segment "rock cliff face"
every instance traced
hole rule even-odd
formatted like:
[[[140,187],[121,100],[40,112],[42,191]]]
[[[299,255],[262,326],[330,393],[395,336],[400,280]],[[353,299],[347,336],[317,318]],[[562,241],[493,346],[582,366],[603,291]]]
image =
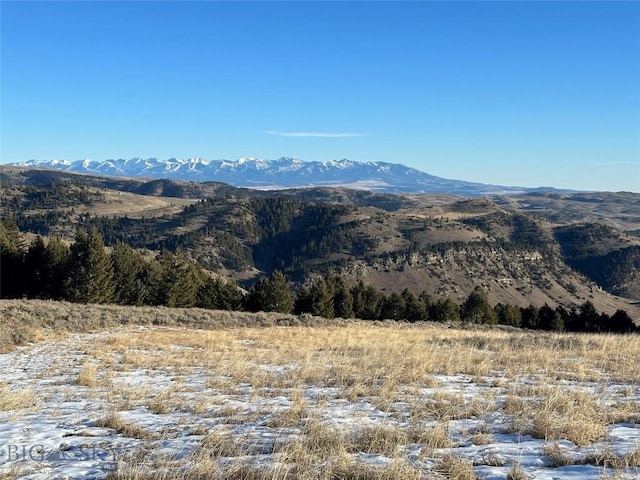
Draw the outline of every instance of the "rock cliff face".
[[[569,268],[557,257],[548,257],[537,251],[507,251],[501,247],[479,246],[451,248],[438,253],[390,255],[370,262],[357,261],[343,268],[342,273],[355,281],[361,279],[387,291],[397,291],[400,285],[417,292],[424,290],[433,295],[449,297],[458,301],[464,299],[470,291],[479,286],[486,290],[491,303],[508,303],[522,306],[547,304],[551,306],[575,304],[590,300],[608,312],[620,308],[620,301],[593,282]]]

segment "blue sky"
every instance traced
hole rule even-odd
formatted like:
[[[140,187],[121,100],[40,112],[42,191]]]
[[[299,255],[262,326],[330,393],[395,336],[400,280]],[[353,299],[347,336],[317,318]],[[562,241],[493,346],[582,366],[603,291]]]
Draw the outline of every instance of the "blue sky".
[[[509,185],[640,191],[640,2],[54,2],[1,2],[2,163],[54,158],[71,160],[139,157],[272,158],[289,155],[306,160],[348,159],[402,163],[442,177]]]

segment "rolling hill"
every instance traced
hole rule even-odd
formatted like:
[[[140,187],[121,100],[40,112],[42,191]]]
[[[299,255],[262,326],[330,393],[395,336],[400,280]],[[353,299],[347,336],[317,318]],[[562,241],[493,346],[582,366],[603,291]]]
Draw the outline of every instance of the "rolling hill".
[[[330,270],[338,272],[353,283],[361,280],[387,292],[409,290],[462,300],[477,286],[484,288],[491,303],[564,305],[570,307],[590,299],[601,311],[612,312],[621,307],[639,317],[640,311],[632,303],[640,298],[640,241],[637,220],[627,202],[640,202],[640,194],[598,194],[597,208],[586,211],[575,206],[584,204],[584,193],[564,193],[553,198],[554,208],[546,207],[550,193],[472,198],[448,194],[431,195],[376,193],[339,187],[267,191],[238,188],[220,183],[130,179],[13,167],[2,168],[2,200],[5,211],[13,213],[21,230],[30,235],[57,235],[72,241],[77,228],[96,228],[109,246],[121,241],[143,251],[180,250],[207,269],[249,285],[260,275],[280,270],[296,283]]]

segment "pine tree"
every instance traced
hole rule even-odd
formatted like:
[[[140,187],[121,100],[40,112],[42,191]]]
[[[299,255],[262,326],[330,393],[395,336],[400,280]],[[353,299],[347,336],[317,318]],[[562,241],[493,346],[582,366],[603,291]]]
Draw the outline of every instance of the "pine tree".
[[[434,303],[433,299],[429,293],[423,290],[418,297],[418,299],[425,311],[425,320],[430,320],[430,315],[431,307]]]
[[[564,323],[560,315],[556,310],[551,308],[546,303],[538,310],[538,324],[540,329],[556,331],[560,332],[564,330]]]
[[[224,281],[218,278],[207,277],[199,289],[197,295],[196,306],[203,308],[223,310],[238,310],[242,302],[242,295],[235,285]]]
[[[106,252],[101,237],[94,229],[90,234],[81,231],[77,234],[75,243],[70,247],[70,256],[67,268],[66,292],[68,300],[83,303],[108,303],[112,301],[114,289],[113,278],[113,270],[110,257]]]
[[[507,325],[517,327],[521,327],[521,310],[516,306],[509,304],[505,304],[499,303],[495,305],[494,310],[498,323],[502,325]]]
[[[405,312],[406,305],[404,299],[399,293],[393,292],[388,297],[383,299],[382,304],[380,316],[382,319],[403,320]]]
[[[580,313],[578,319],[580,331],[593,332],[601,332],[603,329],[603,323],[602,318],[591,301],[585,301],[580,307]]]
[[[162,269],[159,262],[155,260],[149,261],[145,261],[136,281],[136,288],[139,293],[140,291],[140,305],[162,305],[160,294],[160,289],[162,281]]]
[[[438,322],[455,322],[460,320],[460,308],[454,301],[449,298],[441,298],[431,305],[429,314],[429,318]]]
[[[609,330],[614,332],[625,333],[630,333],[638,330],[638,328],[633,321],[626,311],[618,309],[610,319],[609,324]]]
[[[158,284],[156,287],[156,303],[170,307],[190,307],[195,306],[198,292],[204,280],[203,275],[199,267],[189,261],[180,253],[173,254],[167,250],[163,250],[157,259],[159,265],[160,273]]]
[[[26,287],[23,272],[25,271],[24,264],[25,246],[14,218],[12,215],[6,214],[0,220],[0,296],[3,298],[18,298],[26,295]]]
[[[380,319],[381,308],[385,296],[371,285],[365,286],[361,280],[352,290],[354,309],[354,317],[369,320],[376,320]]]
[[[365,286],[362,280],[360,280],[356,285],[352,287],[351,291],[352,299],[353,313],[354,317],[359,318],[363,318],[362,315],[365,309],[365,301],[364,296]]]
[[[496,323],[496,318],[493,310],[489,304],[486,293],[477,286],[469,295],[460,308],[460,315],[462,320],[466,322],[477,323],[487,323],[491,324]]]
[[[302,285],[298,290],[296,296],[294,307],[294,313],[299,314],[307,313],[311,313],[313,309],[312,299],[310,289],[306,285]]]
[[[17,253],[19,252],[24,253],[25,248],[25,244],[22,238],[14,216],[10,214],[4,214],[0,220],[0,246],[3,252],[12,253]]]
[[[415,296],[412,292],[405,288],[401,294],[402,298],[404,301],[405,307],[404,318],[409,321],[413,322],[426,320],[427,318],[425,305],[417,298]]]
[[[60,237],[51,237],[45,247],[44,258],[44,264],[46,267],[46,280],[43,294],[43,298],[58,300],[65,298],[66,269],[69,258],[69,247],[61,241]]]
[[[528,307],[521,309],[521,327],[529,329],[539,329],[539,312],[537,308],[533,305],[529,305]]]
[[[113,249],[111,255],[114,277],[114,302],[124,305],[142,305],[145,294],[141,279],[141,275],[146,263],[140,254],[136,253],[132,248],[125,244],[119,243]]]
[[[580,321],[579,314],[575,306],[571,306],[569,310],[564,309],[563,307],[559,306],[556,310],[560,313],[563,318],[566,330],[574,332],[583,331],[582,324],[581,326]]]
[[[259,311],[289,313],[293,312],[293,299],[288,280],[281,271],[276,271],[269,277],[262,277],[250,290],[245,300],[246,310],[253,311]]]
[[[334,308],[333,298],[325,281],[323,278],[319,277],[313,284],[310,289],[312,308],[312,314],[326,318],[334,318],[335,313]]]
[[[324,278],[333,297],[334,313],[336,317],[343,318],[349,318],[353,317],[353,300],[350,288],[349,287],[343,277],[332,273],[330,273]]]
[[[45,258],[46,246],[44,240],[41,236],[37,236],[31,243],[26,253],[24,261],[25,269],[24,273],[26,284],[26,292],[28,297],[33,298],[44,298],[44,291],[46,287],[47,276],[46,269],[47,268]]]
[[[31,243],[25,257],[25,274],[28,296],[32,298],[60,299],[64,298],[65,270],[69,255],[69,248],[57,237],[51,238],[46,244],[42,237],[38,236]]]

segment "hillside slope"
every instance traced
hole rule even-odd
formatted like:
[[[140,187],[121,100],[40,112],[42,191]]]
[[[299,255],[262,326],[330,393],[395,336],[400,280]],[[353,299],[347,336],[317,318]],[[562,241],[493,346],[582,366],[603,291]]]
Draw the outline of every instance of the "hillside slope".
[[[640,298],[636,287],[639,273],[640,237],[633,235],[633,225],[624,232],[593,215],[588,223],[565,222],[519,208],[522,198],[467,198],[448,195],[403,195],[381,194],[338,188],[323,188],[264,191],[241,189],[222,184],[110,178],[25,169],[2,169],[2,199],[5,210],[13,213],[21,230],[32,234],[57,235],[72,241],[77,228],[96,228],[109,246],[123,241],[136,248],[154,251],[180,249],[204,267],[249,284],[259,275],[281,269],[296,283],[333,269],[355,282],[362,280],[388,292],[408,289],[461,300],[477,285],[486,289],[491,303],[499,303],[573,306],[590,299],[601,311],[611,312],[618,308],[640,313],[629,301]]]

